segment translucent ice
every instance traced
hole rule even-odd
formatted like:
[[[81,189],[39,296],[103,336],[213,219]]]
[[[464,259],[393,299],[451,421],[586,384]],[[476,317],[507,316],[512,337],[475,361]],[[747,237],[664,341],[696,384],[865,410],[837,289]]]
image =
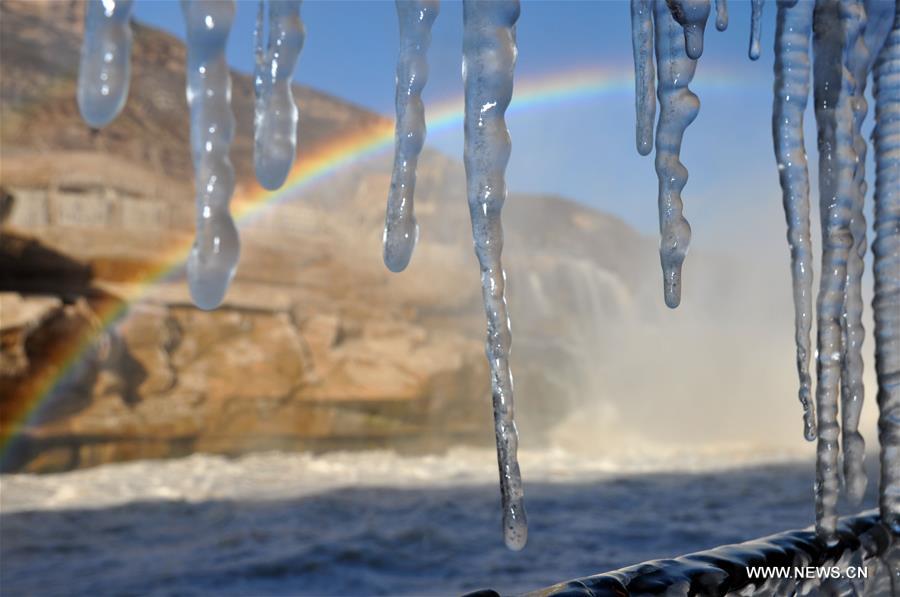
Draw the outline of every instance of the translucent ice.
[[[110,123],[120,112],[125,104],[129,91],[132,37],[130,18],[133,5],[133,0],[90,0],[86,5],[84,33],[77,86],[77,101],[82,118],[92,128],[99,129]]]
[[[820,210],[823,248],[820,286],[817,301],[818,344],[816,393],[818,433],[816,487],[816,525],[818,533],[827,540],[833,540],[837,521],[836,508],[838,489],[838,436],[837,409],[843,356],[842,323],[848,259],[853,243],[850,225],[855,194],[854,187],[853,116],[851,106],[850,78],[843,67],[843,58],[847,40],[858,34],[858,20],[841,17],[840,0],[819,0],[814,11],[814,102],[818,133]]]
[[[891,31],[878,56],[874,69],[874,89],[876,121],[874,136],[876,173],[875,196],[875,240],[873,244],[875,288],[873,304],[875,324],[875,356],[878,385],[877,401],[879,408],[878,430],[881,447],[881,476],[879,502],[882,521],[890,526],[895,533],[900,533],[900,11],[896,12]]]
[[[667,0],[673,17],[684,28],[685,48],[688,57],[695,60],[701,56],[703,51],[703,40],[706,23],[710,12],[710,0]]]
[[[439,11],[439,0],[396,0],[400,34],[400,47],[397,66],[395,103],[396,113],[395,155],[390,189],[388,198],[383,237],[383,257],[385,265],[392,271],[397,272],[404,270],[408,264],[418,238],[418,230],[414,210],[414,196],[417,160],[424,143],[426,131],[424,107],[421,95],[428,77],[427,51],[430,43],[432,25]]]
[[[235,9],[233,0],[181,0],[187,28],[187,100],[190,107],[192,157],[195,171],[196,203],[196,238],[188,259],[187,269],[191,295],[196,305],[203,309],[213,309],[221,303],[235,272],[240,250],[237,230],[228,209],[235,182],[234,171],[228,155],[236,124],[231,109],[231,79],[224,53]]]
[[[757,60],[760,55],[761,20],[762,11],[764,0],[751,0],[751,35],[749,49],[748,53],[751,60]]]
[[[716,0],[716,26],[717,30],[722,31],[726,30],[728,25],[728,19],[727,0]]]
[[[803,408],[804,436],[809,440],[815,439],[816,432],[814,407],[811,398],[811,383],[809,370],[812,309],[813,262],[810,228],[809,178],[803,129],[804,112],[808,101],[810,71],[809,42],[812,28],[813,2],[791,0],[779,0],[775,46],[775,76],[773,114],[772,118],[773,136],[787,226],[787,237],[790,248],[793,291],[797,369],[800,381],[799,399]]]
[[[298,111],[292,93],[292,83],[293,75],[305,38],[304,26],[300,18],[301,0],[269,0],[268,5],[268,42],[263,46],[263,34],[264,4],[261,0],[256,31],[256,50],[254,126],[254,155],[256,178],[264,188],[272,190],[281,187],[289,173],[295,159],[297,140]]]
[[[843,355],[841,381],[841,437],[845,488],[850,502],[857,503],[861,500],[867,484],[864,466],[865,443],[858,429],[864,395],[862,345],[864,340],[862,288],[862,279],[867,242],[867,227],[864,212],[864,200],[866,192],[865,172],[866,142],[860,130],[868,108],[864,94],[870,64],[869,53],[863,34],[867,26],[867,17],[863,0],[852,0],[841,3],[841,14],[846,24],[845,76],[849,77],[850,104],[852,113],[853,154],[856,159],[853,175],[853,206],[850,223],[853,245],[848,257],[843,322]]]
[[[488,325],[486,352],[490,364],[495,427],[499,466],[505,543],[510,549],[521,550],[527,541],[527,524],[521,477],[517,457],[518,438],[514,418],[513,385],[509,364],[511,338],[505,293],[505,275],[501,261],[503,238],[501,211],[507,192],[504,174],[512,147],[504,116],[512,96],[514,67],[517,55],[515,29],[520,10],[518,0],[497,0],[489,2],[464,0],[463,76],[465,85],[465,142],[464,159],[467,178],[467,192],[476,254],[480,265],[483,295]]]
[[[681,192],[688,179],[688,171],[680,160],[680,150],[684,132],[697,115],[700,106],[699,99],[688,87],[696,68],[696,61],[688,57],[685,50],[682,27],[674,19],[664,0],[657,0],[655,6],[655,44],[658,82],[657,87],[660,113],[656,131],[656,155],[655,164],[659,182],[658,202],[661,238],[660,245],[660,256],[664,279],[664,294],[666,305],[673,309],[680,304],[682,265],[686,255],[691,234],[690,226],[682,214]]]
[[[653,128],[656,111],[656,103],[654,79],[655,75],[653,59],[653,23],[652,18],[653,0],[631,0],[631,11],[632,40],[635,72],[636,143],[639,155],[648,155],[653,146]]]

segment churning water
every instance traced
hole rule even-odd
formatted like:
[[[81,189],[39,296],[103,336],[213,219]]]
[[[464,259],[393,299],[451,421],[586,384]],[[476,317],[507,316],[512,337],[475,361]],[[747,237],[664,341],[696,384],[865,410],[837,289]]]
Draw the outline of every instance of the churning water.
[[[526,550],[516,553],[507,550],[498,533],[495,454],[486,449],[456,448],[437,456],[400,456],[390,452],[335,453],[322,455],[269,453],[232,459],[198,454],[181,460],[133,462],[56,475],[4,475],[0,527],[0,570],[5,595],[79,595],[263,595],[454,594],[489,586],[504,592],[523,591],[649,559],[677,555],[813,523],[811,456],[767,454],[733,449],[653,450],[619,454],[614,458],[586,458],[557,449],[521,453],[522,468],[530,483],[531,536]],[[874,482],[863,506],[875,505]]]

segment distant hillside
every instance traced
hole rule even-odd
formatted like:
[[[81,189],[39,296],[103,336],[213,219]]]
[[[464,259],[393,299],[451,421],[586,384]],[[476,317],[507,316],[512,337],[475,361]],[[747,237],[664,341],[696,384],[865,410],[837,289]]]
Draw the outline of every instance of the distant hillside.
[[[417,200],[422,239],[407,273],[390,275],[381,264],[380,238],[391,156],[384,155],[353,165],[242,223],[242,258],[234,286],[221,310],[206,314],[190,306],[176,251],[192,237],[193,205],[182,43],[166,34],[135,23],[131,93],[125,110],[107,129],[92,132],[81,122],[74,99],[81,23],[80,3],[4,1],[0,6],[0,183],[9,197],[0,249],[3,353],[0,375],[0,429],[6,437],[26,412],[35,413],[4,459],[6,469],[52,470],[133,458],[173,456],[196,451],[235,453],[257,449],[347,448],[378,445],[439,447],[452,440],[480,441],[490,436],[489,384],[483,354],[483,321],[477,265],[472,253],[462,164],[427,150],[421,159]],[[514,355],[522,423],[527,432],[530,414],[559,419],[571,388],[555,377],[560,366],[573,367],[566,333],[625,317],[637,298],[639,272],[655,271],[655,248],[621,221],[559,198],[512,196],[505,207],[506,251],[516,348]],[[298,86],[300,160],[335,138],[387,125],[382,117],[316,91]],[[252,90],[249,76],[235,73],[233,99],[238,131],[231,153],[239,178],[236,196],[245,198],[252,187]],[[162,270],[175,273],[151,285]]]

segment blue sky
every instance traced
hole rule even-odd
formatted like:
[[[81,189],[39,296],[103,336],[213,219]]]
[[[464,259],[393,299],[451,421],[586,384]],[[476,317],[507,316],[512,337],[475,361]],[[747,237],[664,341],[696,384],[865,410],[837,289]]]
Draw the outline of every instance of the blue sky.
[[[775,3],[766,3],[763,19],[763,56],[754,63],[747,58],[750,8],[748,1],[730,0],[730,25],[726,32],[715,31],[713,15],[707,28],[706,47],[692,87],[701,98],[701,113],[686,133],[682,157],[691,174],[684,195],[687,216],[693,225],[695,245],[756,243],[761,236],[783,235],[783,219],[770,131]],[[633,91],[623,90],[563,104],[549,105],[515,113],[508,121],[514,145],[508,173],[510,190],[559,194],[620,216],[644,233],[657,231],[656,199],[657,185],[652,156],[640,157],[634,148]],[[387,115],[393,115],[394,77],[398,29],[393,1],[378,0],[364,2],[307,0],[302,7],[308,35],[294,80]],[[625,0],[575,1],[525,0],[518,26],[519,59],[516,77],[535,78],[581,66],[632,71],[629,7]],[[426,103],[462,96],[461,61],[462,3],[444,0],[434,28]],[[252,68],[256,2],[241,0],[227,51],[232,67],[249,72]],[[184,33],[178,1],[137,0],[135,18],[183,37]],[[429,135],[428,144],[453,156],[462,157],[462,128]],[[810,129],[807,136],[809,153],[814,160],[814,132]],[[717,85],[725,74],[734,84]],[[786,246],[774,243],[773,250],[786,252]]]

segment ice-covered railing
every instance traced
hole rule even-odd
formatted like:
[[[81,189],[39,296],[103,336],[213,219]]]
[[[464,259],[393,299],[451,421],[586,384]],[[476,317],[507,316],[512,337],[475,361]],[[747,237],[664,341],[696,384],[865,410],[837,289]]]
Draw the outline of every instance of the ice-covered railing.
[[[818,537],[814,530],[790,531],[735,545],[729,545],[672,559],[655,560],[601,574],[572,580],[529,593],[528,597],[617,597],[629,595],[731,595],[767,597],[778,595],[870,595],[887,596],[900,594],[900,545],[896,536],[880,522],[878,514],[873,511],[841,520],[836,527],[835,542],[829,544]],[[469,593],[464,597],[500,597],[493,589]]]
[[[879,502],[881,521],[900,534],[900,11],[892,0],[778,0],[772,129],[790,247],[795,315],[796,363],[806,439],[817,439],[816,528],[823,541],[836,542],[836,505],[842,477],[849,499],[858,500],[867,484],[862,467],[864,444],[857,427],[863,399],[862,275],[867,242],[865,162],[867,143],[861,127],[867,111],[864,93],[868,77],[875,79],[874,309],[881,462]],[[512,98],[519,0],[463,0],[464,13],[465,159],[468,203],[483,292],[506,545],[521,550],[527,538],[509,357],[511,341],[501,254],[503,241],[501,210],[506,197],[504,174],[512,146],[503,115]],[[636,144],[642,156],[655,149],[664,300],[673,309],[681,302],[682,271],[691,235],[682,197],[689,175],[679,156],[685,133],[700,109],[699,99],[689,88],[703,51],[704,32],[712,9],[710,0],[631,0],[637,112]],[[223,53],[235,11],[233,0],[181,0],[187,25],[187,97],[191,115],[191,143],[196,181],[196,241],[188,259],[188,279],[193,299],[200,308],[212,309],[221,303],[237,267],[240,239],[228,210],[235,178],[228,154],[235,124],[230,105],[230,77]],[[417,161],[426,135],[422,92],[428,76],[427,50],[439,0],[397,0],[400,36],[396,97],[396,149],[383,236],[385,265],[392,271],[403,271],[412,257],[419,232],[413,208]],[[291,80],[305,38],[299,0],[260,0],[255,41],[255,171],[261,185],[272,190],[283,183],[296,154],[298,113],[291,94]],[[131,0],[88,0],[77,101],[86,122],[97,129],[112,121],[125,104],[129,80]],[[822,247],[821,282],[813,314],[809,182],[803,126],[811,81],[817,129]],[[763,0],[750,0],[750,59],[759,58]],[[810,372],[812,319],[817,321],[815,407]],[[728,23],[726,0],[716,0],[716,29],[724,31]]]

